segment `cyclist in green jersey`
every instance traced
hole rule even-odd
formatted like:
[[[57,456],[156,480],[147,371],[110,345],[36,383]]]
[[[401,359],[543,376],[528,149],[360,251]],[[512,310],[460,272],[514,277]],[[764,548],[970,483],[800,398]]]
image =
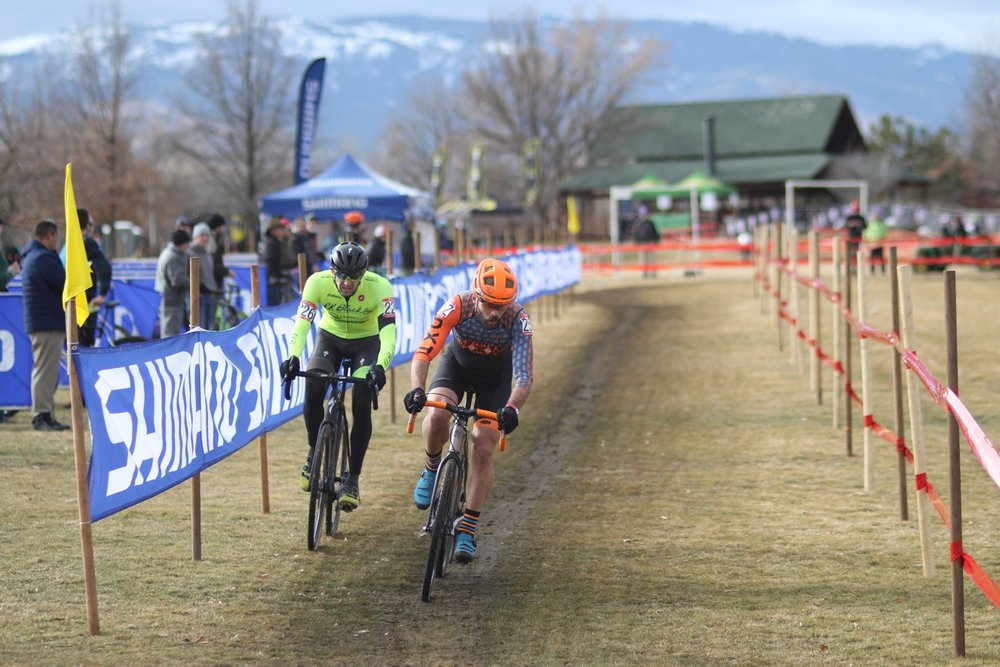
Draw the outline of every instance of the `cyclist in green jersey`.
[[[367,270],[368,258],[363,248],[353,241],[336,245],[331,254],[331,270],[311,274],[304,287],[289,348],[289,358],[280,364],[282,379],[291,379],[300,367],[300,357],[317,311],[322,310],[316,344],[308,362],[307,369],[337,372],[344,358],[351,358],[351,375],[368,378],[381,390],[386,381],[385,370],[389,367],[395,353],[395,301],[392,287],[387,279]],[[370,388],[365,384],[353,384],[352,423],[350,435],[349,474],[341,485],[340,507],[349,512],[360,505],[359,478],[372,430]],[[323,418],[326,384],[321,380],[306,378],[303,415],[308,437],[309,454],[300,478],[300,487],[307,492],[312,454]]]

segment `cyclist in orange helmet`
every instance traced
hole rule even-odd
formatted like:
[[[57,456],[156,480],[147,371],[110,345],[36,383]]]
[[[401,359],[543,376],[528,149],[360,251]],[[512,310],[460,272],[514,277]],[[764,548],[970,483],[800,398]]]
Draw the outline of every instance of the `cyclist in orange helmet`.
[[[533,356],[531,323],[527,313],[516,301],[518,282],[513,270],[506,262],[491,258],[481,261],[475,272],[472,290],[452,296],[438,311],[411,364],[411,389],[403,399],[404,407],[411,414],[421,411],[428,398],[458,405],[467,387],[475,390],[475,407],[497,413],[498,421],[480,419],[475,422],[464,517],[456,528],[455,557],[459,563],[469,563],[476,558],[476,528],[494,480],[493,455],[501,432],[510,433],[518,426],[519,410],[527,400],[533,381],[532,372]],[[426,458],[424,468],[414,490],[414,502],[420,510],[430,506],[435,475],[449,432],[450,412],[431,407],[422,424]],[[425,389],[430,362],[444,350],[429,387]],[[450,333],[454,334],[450,343],[444,344]]]
[[[345,229],[341,241],[344,242],[355,242],[364,245],[366,244],[365,233],[365,225],[366,217],[361,211],[353,210],[346,213],[344,216]]]

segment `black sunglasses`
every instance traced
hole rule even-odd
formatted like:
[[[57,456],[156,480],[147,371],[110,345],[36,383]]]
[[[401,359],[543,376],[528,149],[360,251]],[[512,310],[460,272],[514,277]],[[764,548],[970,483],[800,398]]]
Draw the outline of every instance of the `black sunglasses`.
[[[334,274],[337,279],[344,280],[360,281],[364,276],[365,270],[355,274],[348,274],[334,269]]]

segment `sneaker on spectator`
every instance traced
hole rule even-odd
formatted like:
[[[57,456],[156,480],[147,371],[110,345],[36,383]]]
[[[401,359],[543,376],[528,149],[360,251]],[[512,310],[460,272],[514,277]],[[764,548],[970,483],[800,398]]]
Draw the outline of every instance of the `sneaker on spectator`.
[[[35,431],[63,431],[68,430],[72,427],[60,423],[49,413],[40,413],[32,419],[32,426]]]

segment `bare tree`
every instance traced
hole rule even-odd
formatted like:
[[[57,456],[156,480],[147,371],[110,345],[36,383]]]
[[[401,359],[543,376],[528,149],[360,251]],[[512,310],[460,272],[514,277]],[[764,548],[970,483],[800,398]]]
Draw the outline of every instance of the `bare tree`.
[[[75,170],[84,186],[80,189],[96,200],[85,205],[99,210],[99,215],[113,221],[123,216],[134,217],[139,188],[131,177],[131,139],[125,110],[133,92],[136,80],[136,63],[130,57],[131,31],[123,24],[120,0],[108,0],[99,8],[91,8],[88,22],[78,25],[76,44],[78,51],[73,60],[72,77],[63,87],[67,103],[63,106],[67,129],[73,130],[75,154],[69,157],[87,168]]]
[[[429,189],[434,150],[444,147],[451,155],[459,146],[455,138],[460,126],[452,104],[454,95],[445,85],[443,81],[421,81],[411,90],[401,110],[392,117],[383,131],[374,156],[374,166],[387,175],[411,186]],[[446,185],[455,181],[445,176]]]
[[[584,164],[588,147],[606,126],[610,111],[625,100],[640,80],[665,53],[665,46],[654,37],[640,41],[628,34],[626,24],[602,16],[592,22],[579,16],[568,25],[559,25],[545,32],[535,16],[529,13],[521,18],[491,22],[492,42],[485,51],[483,61],[465,74],[463,101],[458,107],[466,110],[472,130],[489,141],[499,154],[514,164],[525,139],[538,138],[541,142],[540,167],[536,213],[553,224],[558,217],[558,184],[575,169]]]
[[[969,204],[979,206],[995,206],[1000,200],[1000,117],[1000,61],[994,56],[980,55],[973,58],[973,72],[966,90],[967,138],[969,149],[968,172],[969,191],[966,195]]]
[[[290,131],[291,61],[282,54],[279,31],[259,12],[257,0],[229,0],[226,21],[220,34],[201,36],[202,57],[185,79],[192,94],[177,102],[189,126],[182,129],[175,140],[176,147],[197,163],[208,178],[220,188],[227,200],[220,204],[239,212],[246,221],[256,220],[258,201],[261,195],[287,182],[292,141]]]
[[[54,129],[51,122],[53,105],[50,81],[35,77],[33,88],[20,89],[19,73],[15,70],[0,82],[0,215],[8,222],[26,229],[42,218],[54,216],[57,209],[53,209],[51,191],[59,191],[62,173],[60,159],[51,148],[56,145]]]

